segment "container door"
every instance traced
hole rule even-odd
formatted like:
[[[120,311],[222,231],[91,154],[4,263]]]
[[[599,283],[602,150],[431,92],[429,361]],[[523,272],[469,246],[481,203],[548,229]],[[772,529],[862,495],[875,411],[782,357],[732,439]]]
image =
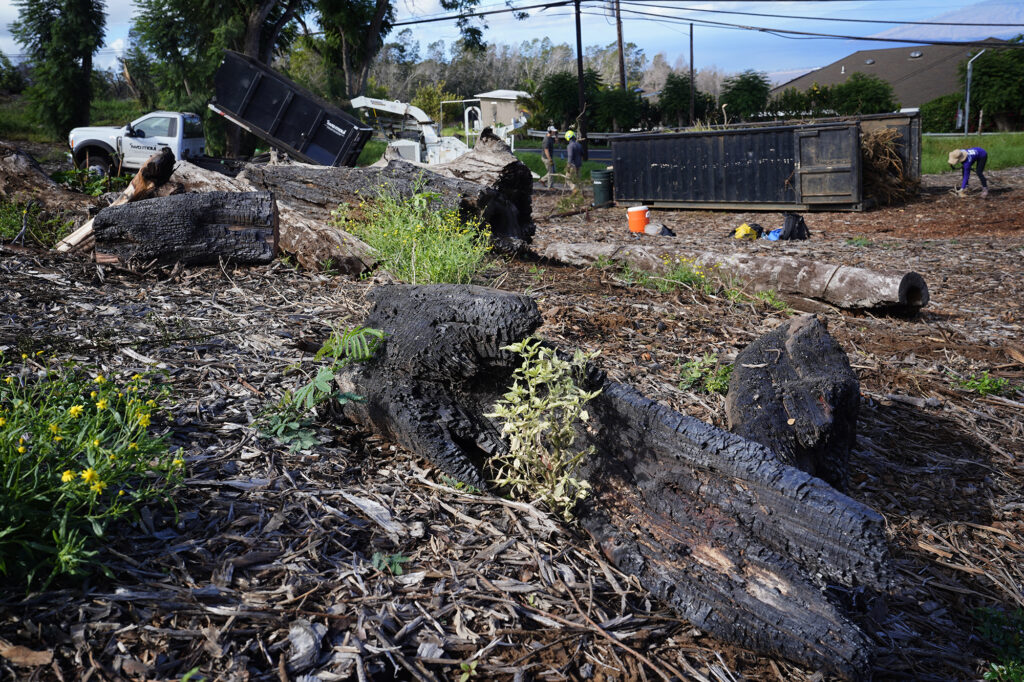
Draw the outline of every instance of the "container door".
[[[795,132],[795,186],[797,203],[808,204],[859,204],[862,199],[859,123],[835,126],[799,128]]]

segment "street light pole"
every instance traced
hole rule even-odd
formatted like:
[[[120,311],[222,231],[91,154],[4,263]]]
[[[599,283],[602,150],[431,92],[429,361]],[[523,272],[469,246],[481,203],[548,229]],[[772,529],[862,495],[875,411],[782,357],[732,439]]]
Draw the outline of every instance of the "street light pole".
[[[964,135],[966,136],[969,130],[970,108],[970,93],[972,73],[972,65],[973,61],[982,55],[987,50],[983,48],[980,52],[969,60],[967,65],[966,84],[966,97],[964,117]]]

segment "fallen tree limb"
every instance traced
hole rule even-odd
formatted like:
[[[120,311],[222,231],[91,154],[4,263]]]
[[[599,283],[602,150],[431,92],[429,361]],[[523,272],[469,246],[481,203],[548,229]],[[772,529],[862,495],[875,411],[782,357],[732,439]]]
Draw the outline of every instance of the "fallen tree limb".
[[[646,588],[675,607],[682,616],[714,635],[760,651],[778,654],[850,679],[864,678],[870,669],[871,641],[821,593],[821,581],[886,588],[890,583],[883,517],[819,480],[783,462],[769,448],[668,409],[591,369],[584,388],[602,391],[588,406],[591,419],[580,440],[596,449],[579,472],[594,489],[577,509],[579,520],[620,570],[637,576]],[[487,485],[482,461],[505,448],[498,426],[484,415],[506,389],[519,358],[500,348],[533,332],[542,321],[534,303],[527,297],[474,286],[380,286],[368,295],[374,307],[365,324],[387,332],[385,344],[368,363],[349,366],[337,377],[341,389],[366,397],[364,402],[346,404],[345,415],[426,457],[450,475],[477,486]]]
[[[152,197],[158,188],[165,184],[172,173],[175,159],[172,151],[165,146],[160,152],[151,156],[139,170],[129,184],[109,206],[118,206],[130,202]],[[90,219],[79,228],[58,242],[54,248],[59,252],[67,252],[71,250],[83,250],[93,247],[93,228],[94,220]]]
[[[924,278],[916,272],[878,271],[806,260],[783,255],[756,256],[739,253],[731,254],[700,253],[695,258],[693,263],[740,282],[754,291],[772,290],[783,296],[801,296],[826,302],[845,309],[872,309],[899,312],[914,312],[927,305],[930,296]],[[671,270],[674,264],[666,262],[652,251],[640,245],[620,246],[596,243],[573,244],[557,242],[550,245],[539,255],[573,265],[585,266],[604,261],[627,263],[640,269],[662,273]]]
[[[226,260],[242,264],[270,263],[277,254],[278,226],[276,206],[272,195],[266,192],[218,193],[181,194],[164,198],[150,199],[105,209],[96,216],[94,223],[96,262],[103,263],[157,262],[162,263],[208,264]]]

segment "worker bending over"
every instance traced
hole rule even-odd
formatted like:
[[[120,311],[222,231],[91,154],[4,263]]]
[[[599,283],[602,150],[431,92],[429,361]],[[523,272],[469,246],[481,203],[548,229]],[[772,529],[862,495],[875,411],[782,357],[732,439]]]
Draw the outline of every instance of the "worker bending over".
[[[966,149],[956,149],[949,153],[948,161],[951,167],[955,167],[958,163],[962,164],[963,171],[961,184],[957,192],[962,195],[966,190],[973,166],[982,186],[981,196],[985,198],[988,194],[987,181],[983,173],[987,159],[987,153],[983,148],[977,147]]]

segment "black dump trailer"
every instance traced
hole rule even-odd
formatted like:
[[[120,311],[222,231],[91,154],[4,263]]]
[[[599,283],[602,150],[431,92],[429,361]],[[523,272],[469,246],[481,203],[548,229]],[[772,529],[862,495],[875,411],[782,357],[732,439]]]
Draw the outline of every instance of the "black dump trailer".
[[[215,75],[214,84],[215,94],[208,106],[212,110],[272,145],[307,163],[329,166],[354,166],[361,151],[372,133],[372,129],[344,111],[326,102],[293,81],[256,60],[235,51],[226,51],[224,59]]]
[[[821,120],[803,124],[771,125],[720,128],[708,131],[632,135],[613,138],[614,197],[617,202],[637,202],[656,207],[731,209],[864,210],[872,201],[864,196],[861,162],[861,133],[887,128],[897,129],[897,146],[906,178],[915,180],[920,178],[920,118],[915,114],[888,114],[844,120]]]

